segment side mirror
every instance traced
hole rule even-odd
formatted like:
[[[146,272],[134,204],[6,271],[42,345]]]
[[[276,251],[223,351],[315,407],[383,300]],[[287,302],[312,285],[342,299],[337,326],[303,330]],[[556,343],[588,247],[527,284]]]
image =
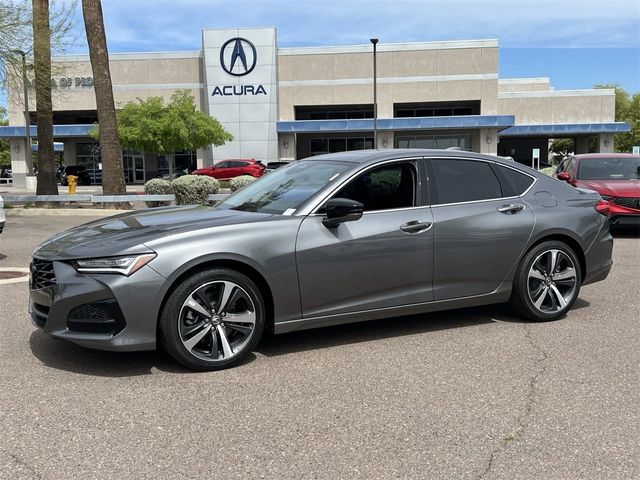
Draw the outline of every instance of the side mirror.
[[[556,175],[558,179],[563,181],[570,182],[571,180],[570,174],[567,172],[562,172]]]
[[[359,220],[363,216],[364,207],[362,203],[352,200],[344,198],[335,198],[328,201],[325,207],[326,209],[326,215],[322,222],[328,228],[336,228],[340,224],[346,222]]]

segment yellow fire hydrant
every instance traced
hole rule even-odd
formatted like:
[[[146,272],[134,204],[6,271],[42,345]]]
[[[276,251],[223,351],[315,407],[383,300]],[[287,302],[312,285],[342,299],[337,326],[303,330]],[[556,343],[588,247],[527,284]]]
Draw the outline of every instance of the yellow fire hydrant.
[[[67,180],[68,178],[68,187],[69,193],[70,195],[74,195],[76,194],[77,180],[77,176],[72,175],[68,175]]]

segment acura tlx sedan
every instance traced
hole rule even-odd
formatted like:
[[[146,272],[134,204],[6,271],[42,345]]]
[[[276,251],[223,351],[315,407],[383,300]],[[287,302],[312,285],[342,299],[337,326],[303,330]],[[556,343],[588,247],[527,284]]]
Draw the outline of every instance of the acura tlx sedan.
[[[46,333],[88,347],[112,350],[153,350],[159,341],[177,361],[194,370],[215,370],[236,364],[255,347],[265,329],[277,334],[301,329],[509,301],[519,315],[534,321],[557,320],[573,306],[581,286],[605,279],[610,271],[612,246],[607,214],[607,205],[595,191],[577,189],[526,167],[500,158],[459,151],[427,150],[387,150],[328,154],[290,163],[239,191],[214,208],[197,206],[152,209],[114,216],[68,230],[46,241],[35,250],[31,267],[30,306],[32,321]]]

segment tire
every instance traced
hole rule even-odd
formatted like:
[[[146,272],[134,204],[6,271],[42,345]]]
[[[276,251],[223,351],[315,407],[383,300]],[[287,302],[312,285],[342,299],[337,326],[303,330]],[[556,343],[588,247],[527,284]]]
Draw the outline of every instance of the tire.
[[[573,249],[563,242],[554,240],[541,243],[533,247],[522,259],[516,272],[510,304],[517,314],[532,321],[552,321],[564,316],[572,307],[579,294],[582,275],[580,263]],[[555,258],[555,265],[552,273],[551,265]]]
[[[249,277],[237,271],[225,268],[215,268],[197,272],[183,279],[174,289],[168,298],[160,315],[159,324],[159,342],[172,357],[187,368],[198,371],[211,371],[223,369],[236,365],[255,348],[262,335],[265,325],[265,304],[259,289]]]

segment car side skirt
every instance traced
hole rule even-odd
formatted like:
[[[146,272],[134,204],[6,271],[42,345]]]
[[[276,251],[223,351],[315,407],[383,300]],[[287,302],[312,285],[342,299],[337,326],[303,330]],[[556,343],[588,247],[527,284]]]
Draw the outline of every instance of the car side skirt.
[[[512,282],[505,282],[496,290],[488,294],[444,300],[370,310],[292,320],[274,323],[274,333],[279,334],[302,330],[387,318],[405,316],[447,310],[507,302],[510,298]]]

